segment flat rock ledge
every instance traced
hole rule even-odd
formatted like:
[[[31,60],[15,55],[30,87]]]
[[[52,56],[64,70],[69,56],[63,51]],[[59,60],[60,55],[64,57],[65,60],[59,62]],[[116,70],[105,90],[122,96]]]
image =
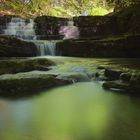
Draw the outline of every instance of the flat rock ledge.
[[[51,68],[48,67],[56,64],[52,61],[48,59],[44,58],[29,58],[31,59],[27,58],[29,59],[12,59],[0,60],[0,75],[5,74],[13,74],[21,72],[27,72],[35,70],[43,71],[47,71]]]
[[[54,75],[48,74],[44,72],[39,72],[39,71],[37,72],[30,72],[14,74],[5,74],[0,76],[0,96],[5,97],[12,97],[10,98],[23,97],[30,96],[40,92],[44,90],[47,90],[53,87],[61,86],[63,85],[67,85],[73,82],[71,81],[58,78],[57,79],[57,75]]]

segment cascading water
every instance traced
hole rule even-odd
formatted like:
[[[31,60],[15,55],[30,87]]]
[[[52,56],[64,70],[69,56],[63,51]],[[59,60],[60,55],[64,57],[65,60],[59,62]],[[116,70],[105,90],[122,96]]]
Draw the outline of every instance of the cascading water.
[[[58,42],[58,40],[53,41],[43,40],[35,40],[37,41],[33,41],[37,47],[38,49],[38,54],[39,56],[43,56],[48,55],[55,56],[56,52],[55,54],[56,46],[56,42]]]
[[[64,35],[64,38],[62,39],[78,39],[79,37],[79,31],[78,27],[74,26],[74,24],[73,20],[69,21],[68,20],[67,26],[61,26],[59,33],[62,35]]]
[[[21,39],[33,42],[37,47],[38,51],[38,55],[40,56],[49,55],[55,56],[56,42],[57,44],[58,40],[38,40],[37,35],[36,37],[35,31],[34,29],[35,25],[34,21],[31,19],[28,20],[19,18],[20,17],[12,17],[11,22],[8,23],[6,29],[4,29],[4,34],[7,35],[12,35],[20,39]],[[73,25],[73,21],[72,20],[67,22],[67,26],[61,26],[59,32],[59,34],[64,36],[63,40],[64,39],[75,39],[79,38],[79,32],[78,27],[77,27]],[[60,39],[59,41],[61,41]]]
[[[52,41],[44,40],[37,40],[37,39],[34,28],[35,24],[33,20],[32,19],[28,20],[22,19],[17,17],[13,17],[9,23],[8,22],[7,27],[4,31],[4,34],[7,35],[11,35],[17,37],[17,38],[33,42],[37,47],[38,51],[38,55],[41,56],[50,55],[54,56],[55,54],[56,43],[57,41],[50,40]]]
[[[4,30],[4,34],[7,35],[12,35],[18,38],[28,40],[35,40],[36,38],[34,28],[34,21],[32,19],[28,20],[23,19],[16,17],[14,17],[10,20],[12,21],[7,24],[7,29]]]

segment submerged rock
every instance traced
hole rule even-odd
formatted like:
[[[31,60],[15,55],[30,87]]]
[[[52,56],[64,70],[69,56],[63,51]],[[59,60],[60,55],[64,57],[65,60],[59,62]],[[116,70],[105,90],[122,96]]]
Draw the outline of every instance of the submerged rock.
[[[120,81],[108,81],[103,83],[103,88],[106,89],[114,90],[117,89],[123,91],[128,91],[129,87],[129,83],[125,83]]]
[[[34,43],[21,40],[11,36],[0,36],[0,57],[28,57],[37,56],[37,48]]]
[[[3,74],[11,74],[21,72],[26,72],[34,70],[46,71],[49,70],[49,66],[54,65],[54,61],[53,63],[51,60],[44,58],[36,58],[32,59],[14,59],[4,60],[0,60],[0,75]]]
[[[40,91],[49,89],[53,87],[65,85],[72,83],[70,82],[72,81],[60,79],[55,75],[51,75],[46,73],[37,72],[39,73],[30,72],[26,72],[28,73],[9,74],[1,75],[0,78],[0,96],[28,96],[28,93],[30,96],[30,93],[33,94]]]

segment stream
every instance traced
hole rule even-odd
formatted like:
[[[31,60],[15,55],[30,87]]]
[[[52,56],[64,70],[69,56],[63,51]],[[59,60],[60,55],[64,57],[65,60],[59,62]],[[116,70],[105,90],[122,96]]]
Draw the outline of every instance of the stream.
[[[0,97],[0,140],[140,140],[140,98],[132,97],[118,92],[118,93],[112,91],[104,90],[101,85],[102,85],[102,81],[94,80],[90,79],[90,75],[91,75],[93,71],[95,72],[97,66],[100,65],[116,67],[121,67],[125,69],[139,70],[140,68],[139,59],[99,59],[60,57],[46,57],[56,62],[58,64],[55,66],[51,66],[52,70],[48,71],[47,73],[66,75],[76,73],[80,73],[84,74],[89,77],[90,80],[81,81],[68,86],[64,86],[56,88],[42,92],[39,94],[28,98],[14,99],[4,98]]]

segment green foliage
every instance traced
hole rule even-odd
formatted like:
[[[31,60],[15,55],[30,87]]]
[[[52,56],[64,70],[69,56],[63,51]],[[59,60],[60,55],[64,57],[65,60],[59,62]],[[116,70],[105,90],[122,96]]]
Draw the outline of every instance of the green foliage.
[[[110,11],[107,9],[112,9],[110,8],[115,7],[115,9],[119,10],[125,7],[136,4],[140,4],[140,2],[137,1],[139,0],[40,0],[4,0],[0,1],[0,10],[1,14],[3,11],[7,12],[7,14],[12,14],[24,16],[37,16],[42,15],[61,16],[78,16],[86,12],[87,13],[90,15],[103,15],[108,13]]]
[[[110,6],[113,5],[114,6],[116,11],[122,10],[124,8],[136,5],[139,5],[140,3],[140,1],[138,0],[106,0],[109,6],[110,4]]]
[[[92,9],[90,13],[88,14],[93,15],[102,15],[102,16],[107,14],[111,12],[111,10],[108,10],[102,7],[99,7]]]

